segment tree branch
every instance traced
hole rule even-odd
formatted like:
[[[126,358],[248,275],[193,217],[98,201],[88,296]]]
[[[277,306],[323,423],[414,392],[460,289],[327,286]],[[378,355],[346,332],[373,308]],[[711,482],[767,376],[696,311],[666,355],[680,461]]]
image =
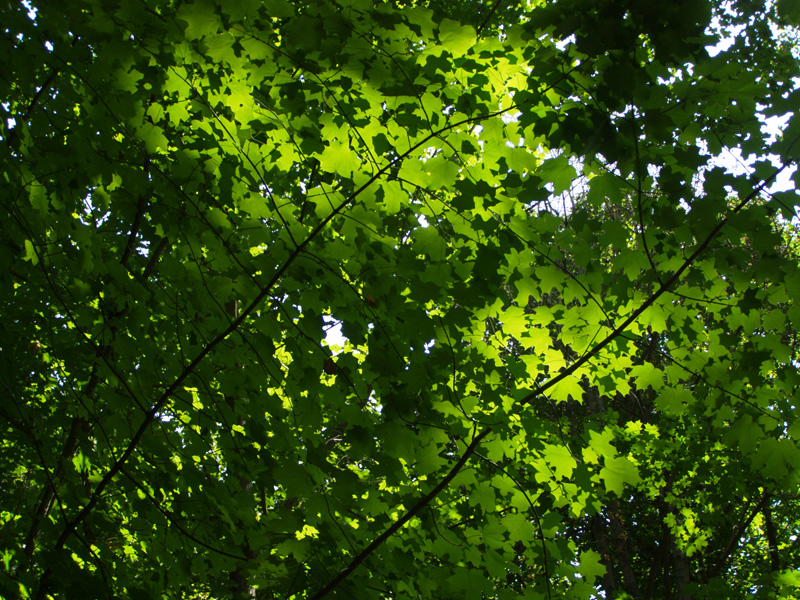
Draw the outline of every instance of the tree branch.
[[[718,576],[725,570],[726,564],[730,556],[736,548],[741,538],[758,513],[762,510],[766,503],[768,498],[768,494],[764,493],[755,507],[745,519],[741,520],[733,532],[723,552],[711,572],[712,577]]]
[[[332,580],[307,600],[320,600],[337,587],[369,556],[392,535],[400,529],[412,518],[430,503],[450,482],[460,471],[483,439],[490,433],[491,429],[487,428],[479,434],[475,436],[459,460],[436,486],[399,519],[376,538],[360,553]]]
[[[247,307],[219,334],[207,344],[203,348],[156,400],[120,456],[110,467],[93,491],[87,502],[74,518],[68,522],[56,542],[54,551],[59,552],[76,529],[90,514],[99,501],[102,493],[134,453],[146,431],[155,420],[159,412],[175,392],[213,350],[241,326],[271,292],[297,258],[331,221],[356,200],[361,193],[392,168],[407,158],[414,152],[442,133],[466,124],[477,123],[516,109],[517,105],[450,124],[435,132],[430,133],[403,153],[385,165],[354,191],[310,232],[306,238],[295,247],[287,258]],[[43,600],[47,597],[50,580],[53,574],[52,569],[48,567],[42,574],[37,592],[35,596],[36,600]],[[490,430],[486,430],[475,439],[481,440]],[[436,493],[440,492],[440,486],[436,486]],[[450,480],[458,472],[454,471]]]
[[[730,216],[721,220],[694,251],[659,289],[654,293],[636,310],[618,326],[609,333],[605,338],[559,374],[535,389],[519,400],[520,405],[525,405],[576,371],[594,357],[608,344],[622,333],[666,292],[678,281],[684,273],[706,249],[727,223],[730,217],[736,214],[754,198],[782,172],[791,166],[787,164],[777,169],[768,177],[760,182],[731,212]]]

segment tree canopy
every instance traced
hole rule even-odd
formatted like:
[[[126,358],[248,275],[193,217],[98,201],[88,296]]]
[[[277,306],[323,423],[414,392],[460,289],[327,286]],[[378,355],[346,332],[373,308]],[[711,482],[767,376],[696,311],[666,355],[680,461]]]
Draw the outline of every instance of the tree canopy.
[[[775,191],[774,182],[794,173],[800,146],[796,2],[649,0],[406,1],[338,0],[76,0],[10,2],[2,7],[0,259],[0,595],[9,598],[250,598],[287,599],[795,598],[800,596],[800,373],[800,270],[795,191]]]

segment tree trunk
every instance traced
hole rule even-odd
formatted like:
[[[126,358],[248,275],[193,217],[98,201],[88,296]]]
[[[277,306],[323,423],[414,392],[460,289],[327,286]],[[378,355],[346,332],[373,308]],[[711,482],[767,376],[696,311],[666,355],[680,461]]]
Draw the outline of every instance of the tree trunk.
[[[623,590],[636,600],[641,598],[637,579],[633,569],[628,548],[627,536],[624,530],[622,521],[619,512],[619,506],[617,500],[609,506],[610,521],[611,531],[617,552],[616,552],[622,573]]]
[[[600,514],[596,514],[592,519],[591,531],[594,538],[595,544],[601,556],[601,562],[605,567],[606,571],[603,578],[603,588],[605,592],[605,596],[607,600],[613,600],[616,596],[616,585],[613,573],[613,562],[611,558],[610,551],[605,531],[606,521]]]

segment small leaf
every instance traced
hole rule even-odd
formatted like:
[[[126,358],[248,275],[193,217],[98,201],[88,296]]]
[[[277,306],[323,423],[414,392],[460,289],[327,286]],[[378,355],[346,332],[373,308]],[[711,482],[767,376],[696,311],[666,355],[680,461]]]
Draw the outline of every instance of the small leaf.
[[[25,256],[23,260],[28,261],[34,266],[39,262],[38,256],[35,251],[35,249],[31,241],[26,239],[24,243],[25,249]]]

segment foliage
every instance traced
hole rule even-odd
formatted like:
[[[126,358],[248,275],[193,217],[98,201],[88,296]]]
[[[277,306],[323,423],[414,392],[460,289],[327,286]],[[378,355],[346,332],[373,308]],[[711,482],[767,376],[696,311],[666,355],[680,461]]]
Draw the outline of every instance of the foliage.
[[[800,586],[800,426],[797,422],[800,276],[793,192],[767,194],[770,184],[795,163],[800,127],[791,123],[775,141],[762,131],[762,120],[798,109],[797,64],[777,31],[775,10],[750,2],[571,0],[483,5],[409,2],[245,0],[73,0],[4,5],[0,99],[7,116],[1,127],[0,417],[3,430],[0,478],[0,594],[5,597],[226,598],[687,598],[796,597]],[[731,148],[758,158],[751,168],[732,170],[713,162]],[[714,55],[706,49],[732,28],[738,32],[730,48]]]

